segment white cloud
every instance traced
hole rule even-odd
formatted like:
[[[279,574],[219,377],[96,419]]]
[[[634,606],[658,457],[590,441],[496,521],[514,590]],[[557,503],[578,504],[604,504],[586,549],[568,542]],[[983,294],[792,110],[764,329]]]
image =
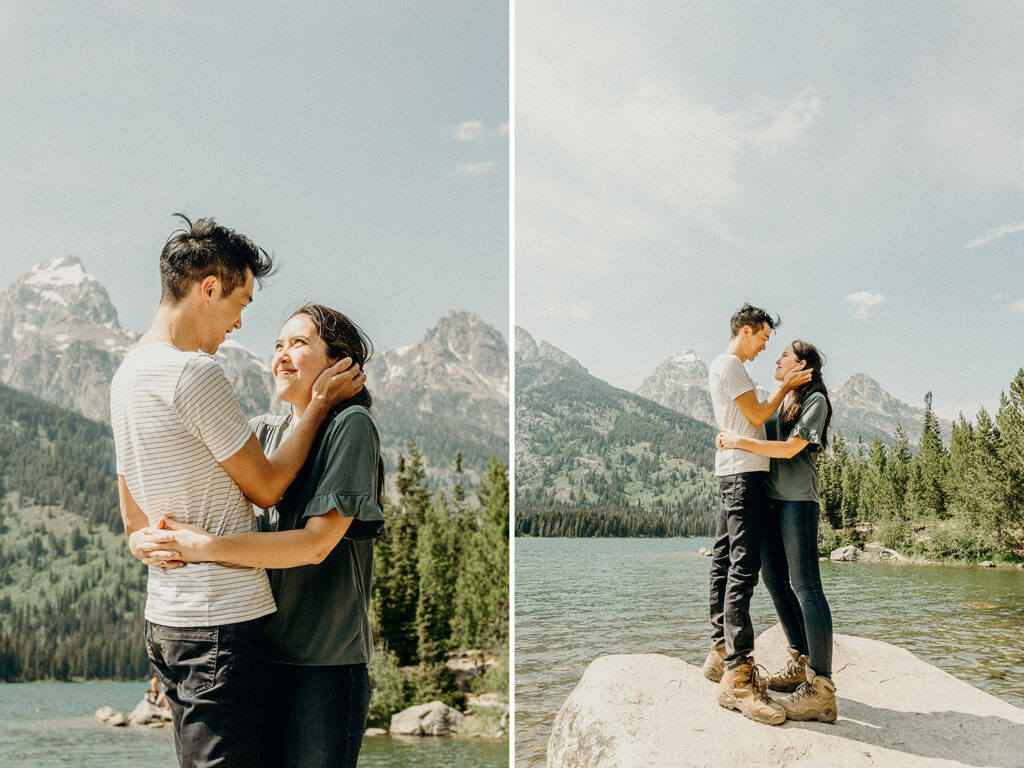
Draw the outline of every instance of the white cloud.
[[[990,299],[994,302],[1001,302],[1007,299],[1008,297],[1007,295],[1001,292],[996,293],[991,295]]]
[[[457,163],[456,168],[451,175],[460,176],[476,176],[484,174],[492,170],[496,164],[492,159],[491,161],[468,163]]]
[[[1010,223],[991,230],[972,240],[963,246],[966,249],[981,246],[1010,234],[1014,234],[1020,232],[1024,232],[1024,223]]]
[[[855,317],[859,319],[866,319],[869,315],[870,308],[877,305],[886,299],[880,294],[863,291],[850,294],[844,298],[855,306]]]
[[[454,141],[463,142],[483,142],[486,133],[482,122],[478,121],[465,121],[449,127],[444,130]]]
[[[567,318],[574,320],[589,320],[591,316],[589,310],[579,303],[571,304],[555,302],[545,305],[541,310],[541,315],[549,317]]]
[[[1013,311],[1024,314],[1024,297],[1018,301],[1011,304],[1010,307]]]

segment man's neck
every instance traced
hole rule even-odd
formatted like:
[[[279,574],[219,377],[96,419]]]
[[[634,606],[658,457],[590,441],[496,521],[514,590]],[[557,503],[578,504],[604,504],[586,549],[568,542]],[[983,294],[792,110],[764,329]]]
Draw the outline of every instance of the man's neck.
[[[140,340],[140,344],[159,342],[168,343],[182,351],[199,351],[200,347],[199,338],[195,323],[188,315],[184,302],[177,305],[172,306],[162,302],[150,327]]]
[[[742,348],[742,336],[738,335],[731,340],[726,350],[726,354],[731,354],[739,358],[741,362],[747,362],[748,358],[746,357]]]

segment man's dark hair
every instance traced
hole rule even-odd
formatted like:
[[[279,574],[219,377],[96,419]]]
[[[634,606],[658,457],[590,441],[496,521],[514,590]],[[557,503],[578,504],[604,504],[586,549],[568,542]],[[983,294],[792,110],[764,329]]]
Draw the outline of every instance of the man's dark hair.
[[[219,224],[209,218],[198,219],[193,223],[186,215],[175,213],[186,224],[168,238],[160,257],[161,301],[175,304],[185,297],[192,285],[210,275],[219,277],[225,297],[246,283],[247,271],[251,271],[258,285],[262,285],[262,279],[273,273],[272,257],[247,237]]]
[[[734,338],[742,331],[743,326],[749,326],[756,332],[760,330],[762,325],[767,324],[773,331],[781,325],[781,320],[778,316],[774,318],[765,310],[745,303],[742,308],[732,315],[730,323],[731,334]]]

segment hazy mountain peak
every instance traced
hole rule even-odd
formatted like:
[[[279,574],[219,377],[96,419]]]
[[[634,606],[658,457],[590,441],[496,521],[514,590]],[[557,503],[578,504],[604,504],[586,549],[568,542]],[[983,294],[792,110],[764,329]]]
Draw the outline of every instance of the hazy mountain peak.
[[[515,357],[517,361],[529,361],[536,357],[538,353],[538,347],[535,340],[525,329],[520,326],[515,326]]]
[[[634,393],[689,416],[698,420],[714,425],[714,416],[709,391],[707,366],[694,350],[688,348],[676,353],[661,363],[642,383]]]
[[[538,347],[537,354],[538,358],[544,360],[575,369],[586,373],[590,372],[579,361],[567,353],[546,341],[542,340]]]

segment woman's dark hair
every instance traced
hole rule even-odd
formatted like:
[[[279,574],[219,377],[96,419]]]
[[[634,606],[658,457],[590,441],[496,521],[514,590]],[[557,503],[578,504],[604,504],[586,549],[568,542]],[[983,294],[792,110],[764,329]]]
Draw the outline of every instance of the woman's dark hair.
[[[363,330],[341,312],[317,303],[307,303],[293,312],[291,317],[303,314],[310,318],[314,324],[321,339],[325,342],[329,357],[336,360],[347,357],[364,369],[373,352],[372,343]],[[358,394],[341,404],[340,408],[346,408],[352,405],[359,405],[369,409],[372,404],[372,396],[365,386]]]
[[[823,380],[821,370],[826,361],[823,354],[813,345],[803,340],[795,340],[790,344],[797,360],[806,362],[806,367],[813,369],[811,380],[806,384],[793,391],[793,399],[789,406],[785,407],[780,420],[780,434],[787,434],[798,418],[804,404],[811,395],[817,392],[822,393],[825,398],[827,409],[826,417],[821,430],[821,449],[827,448],[827,432],[833,414],[833,410],[827,388]]]
[[[341,312],[317,303],[307,303],[293,312],[291,317],[303,314],[310,318],[316,327],[319,336],[326,344],[329,357],[336,360],[349,357],[363,369],[373,354],[372,342],[362,329]],[[372,397],[365,385],[360,392],[332,409],[332,414],[357,405],[369,409],[372,405]],[[383,504],[385,470],[382,456],[378,456],[378,471],[377,502]],[[331,419],[330,415],[325,424]]]
[[[198,219],[194,223],[183,214],[175,213],[186,225],[169,236],[160,256],[161,301],[176,304],[184,298],[193,284],[213,274],[220,280],[224,297],[228,296],[246,283],[247,272],[251,271],[257,285],[262,285],[262,279],[272,274],[274,270],[272,258],[249,238],[217,223],[211,218]]]

